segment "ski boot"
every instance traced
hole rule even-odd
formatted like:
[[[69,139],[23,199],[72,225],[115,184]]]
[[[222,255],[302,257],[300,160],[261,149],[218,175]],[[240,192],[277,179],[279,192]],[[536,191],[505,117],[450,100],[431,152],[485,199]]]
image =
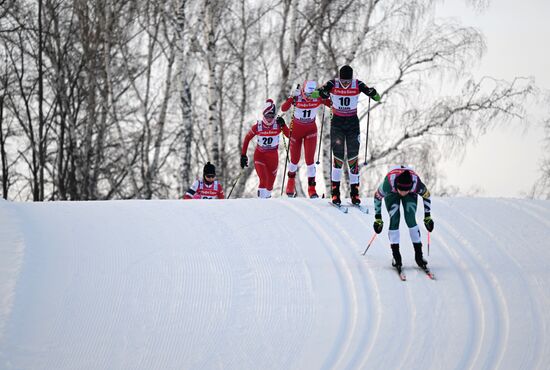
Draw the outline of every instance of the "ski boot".
[[[331,202],[337,205],[339,205],[341,204],[340,193],[340,182],[332,181],[331,191],[332,197]]]
[[[423,258],[422,247],[422,243],[413,243],[413,245],[415,252],[415,260],[417,264],[420,268],[425,269],[427,268],[427,264],[428,262]]]
[[[308,194],[311,199],[318,198],[318,193],[317,195],[315,187],[316,185],[315,178],[313,177],[309,177],[308,180]]]
[[[359,195],[359,184],[350,184],[350,197],[352,204],[357,205],[359,205],[361,202]]]
[[[392,266],[394,267],[400,272],[402,268],[402,260],[401,255],[399,249],[399,244],[391,244],[392,253],[393,257]]]
[[[286,193],[288,197],[296,197],[295,186],[295,180],[296,172],[290,172],[289,170],[288,175],[288,179],[286,189]]]

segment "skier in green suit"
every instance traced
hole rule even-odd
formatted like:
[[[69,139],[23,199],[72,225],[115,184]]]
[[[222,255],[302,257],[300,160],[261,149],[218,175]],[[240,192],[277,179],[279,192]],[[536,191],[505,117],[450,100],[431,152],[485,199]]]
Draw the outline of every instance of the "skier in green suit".
[[[399,250],[400,236],[399,230],[400,216],[400,204],[403,205],[404,216],[415,251],[415,260],[418,266],[423,269],[427,269],[427,261],[423,258],[421,238],[420,230],[416,222],[417,199],[419,195],[423,198],[424,210],[424,224],[429,233],[433,231],[434,223],[430,215],[431,205],[430,192],[422,182],[419,177],[412,169],[403,166],[392,169],[385,177],[384,181],[379,187],[374,196],[375,220],[373,225],[374,231],[378,234],[382,232],[383,224],[381,213],[382,200],[385,201],[386,208],[390,216],[389,237],[394,261],[392,265],[401,271],[402,263],[401,255]]]

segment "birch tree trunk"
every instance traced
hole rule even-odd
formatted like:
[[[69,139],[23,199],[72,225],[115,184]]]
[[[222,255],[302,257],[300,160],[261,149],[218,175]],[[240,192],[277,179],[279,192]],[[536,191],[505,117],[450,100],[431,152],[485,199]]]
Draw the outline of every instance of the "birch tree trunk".
[[[178,12],[178,26],[177,30],[178,34],[179,56],[180,95],[181,107],[181,120],[182,140],[183,144],[181,161],[182,160],[180,179],[182,183],[182,190],[191,183],[192,177],[191,168],[192,170],[192,149],[194,122],[192,112],[192,96],[191,91],[189,67],[186,63],[186,53],[187,51],[185,35],[186,31],[186,10],[187,0],[181,0]]]
[[[218,166],[220,165],[219,130],[219,126],[216,121],[218,98],[216,76],[216,62],[215,22],[220,21],[214,19],[214,12],[215,0],[205,0],[205,20],[206,56],[206,62],[208,79],[207,92],[207,120],[209,136],[209,153],[207,155],[212,158],[211,162]]]

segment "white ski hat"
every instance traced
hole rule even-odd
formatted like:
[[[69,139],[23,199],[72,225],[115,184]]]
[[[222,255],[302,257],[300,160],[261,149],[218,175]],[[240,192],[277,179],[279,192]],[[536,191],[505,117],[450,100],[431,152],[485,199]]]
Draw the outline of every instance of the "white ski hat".
[[[308,96],[312,94],[317,88],[317,82],[315,81],[309,80],[310,81],[306,80],[303,85],[303,93]]]

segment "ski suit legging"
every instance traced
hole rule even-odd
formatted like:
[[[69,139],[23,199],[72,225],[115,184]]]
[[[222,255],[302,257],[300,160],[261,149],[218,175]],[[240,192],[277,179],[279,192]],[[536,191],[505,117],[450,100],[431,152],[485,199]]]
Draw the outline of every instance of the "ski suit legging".
[[[304,153],[306,165],[313,165],[317,140],[317,126],[315,122],[307,124],[303,124],[293,121],[292,132],[290,146],[290,162],[297,165],[301,156],[302,142],[304,147]]]
[[[342,117],[334,115],[331,121],[331,145],[334,158],[333,161],[333,166],[337,168],[341,167],[344,160],[345,152],[346,150],[349,163],[353,161],[357,162],[360,144],[360,128],[358,116]],[[357,174],[358,172],[358,166],[350,166],[351,172]]]
[[[278,166],[278,150],[262,151],[256,149],[254,153],[254,161],[255,169],[258,175],[259,179],[259,188],[264,188],[270,191],[273,189],[273,185],[277,174]]]
[[[418,194],[414,193],[410,193],[403,197],[402,197],[397,193],[392,192],[384,197],[384,201],[389,215],[390,215],[389,235],[391,243],[399,243],[399,228],[401,211],[400,213],[400,206],[402,203],[403,207],[405,221],[408,227],[412,242],[415,243],[420,242],[420,231],[416,221],[416,215]]]

